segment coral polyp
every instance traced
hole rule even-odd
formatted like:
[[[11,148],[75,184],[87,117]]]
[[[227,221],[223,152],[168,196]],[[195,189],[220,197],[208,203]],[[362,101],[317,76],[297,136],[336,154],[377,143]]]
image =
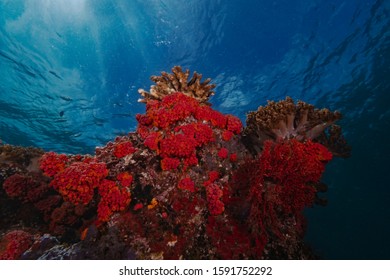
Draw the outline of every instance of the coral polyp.
[[[335,123],[342,115],[327,109],[318,109],[304,102],[295,102],[290,98],[277,102],[271,102],[248,115],[245,128],[239,118],[214,110],[208,100],[214,93],[210,78],[201,83],[202,75],[195,72],[191,79],[189,72],[175,66],[172,74],[163,72],[161,76],[152,76],[154,83],[149,92],[140,89],[147,111],[136,116],[138,123],[136,131],[116,138],[96,150],[95,155],[68,155],[6,145],[0,146],[1,182],[0,196],[4,210],[1,215],[3,228],[13,228],[18,224],[29,224],[34,230],[26,228],[21,231],[5,232],[0,242],[5,245],[0,253],[1,258],[37,258],[43,256],[102,259],[107,258],[170,259],[298,259],[315,257],[304,244],[305,224],[304,209],[322,202],[317,193],[327,189],[321,181],[327,163],[337,156],[348,156],[350,151],[340,129]],[[48,234],[56,240],[42,250],[43,242]],[[35,218],[31,221],[26,220],[26,208]],[[17,211],[9,212],[9,207],[16,207]],[[9,236],[15,236],[15,242],[10,241]],[[27,254],[22,254],[34,243]]]

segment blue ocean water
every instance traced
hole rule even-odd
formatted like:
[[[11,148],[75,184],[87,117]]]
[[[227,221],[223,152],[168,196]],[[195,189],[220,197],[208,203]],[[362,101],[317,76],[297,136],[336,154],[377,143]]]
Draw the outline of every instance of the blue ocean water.
[[[65,153],[93,153],[95,146],[103,145],[117,135],[132,131],[136,128],[135,114],[144,112],[144,105],[137,102],[137,88],[149,89],[151,82],[149,77],[171,69],[175,64],[200,73],[217,83],[216,94],[211,100],[213,107],[223,112],[238,115],[244,122],[246,112],[265,104],[267,100],[281,100],[287,95],[319,106],[341,111],[345,117],[340,123],[353,150],[352,157],[346,160],[338,159],[329,164],[323,180],[328,186],[328,207],[307,209],[308,223],[307,240],[322,257],[328,259],[390,259],[390,195],[388,174],[390,111],[390,0],[348,0],[344,1],[296,0],[267,1],[263,0],[196,0],[191,1],[169,0],[94,1],[90,0],[0,0],[0,139],[5,143],[26,146],[34,146]]]

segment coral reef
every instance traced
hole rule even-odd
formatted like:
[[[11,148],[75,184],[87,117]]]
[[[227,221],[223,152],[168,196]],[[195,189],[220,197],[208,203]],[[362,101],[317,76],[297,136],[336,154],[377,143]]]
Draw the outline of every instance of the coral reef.
[[[0,237],[0,258],[25,259],[305,259],[315,257],[304,241],[305,221],[303,210],[316,204],[325,205],[326,201],[317,194],[326,191],[326,185],[320,181],[326,165],[335,156],[347,156],[350,151],[339,127],[334,124],[342,116],[337,112],[317,108],[304,102],[294,103],[291,98],[269,104],[248,115],[246,128],[237,117],[219,112],[211,108],[208,99],[213,93],[209,78],[201,83],[202,76],[196,73],[189,79],[190,73],[176,66],[171,75],[163,72],[161,76],[151,78],[155,83],[148,92],[140,90],[147,112],[136,116],[138,123],[136,131],[116,138],[104,146],[96,148],[95,155],[68,155],[31,148],[14,147],[9,145],[0,146]]]

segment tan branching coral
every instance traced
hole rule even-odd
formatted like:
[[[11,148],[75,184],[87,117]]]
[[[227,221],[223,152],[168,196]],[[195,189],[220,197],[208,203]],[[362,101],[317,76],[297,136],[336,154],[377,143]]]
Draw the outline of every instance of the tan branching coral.
[[[174,66],[172,69],[173,75],[166,72],[161,72],[161,76],[151,76],[151,80],[156,83],[156,85],[152,85],[149,92],[142,89],[137,90],[143,98],[137,101],[145,103],[149,100],[153,99],[157,100],[161,100],[165,96],[169,95],[175,92],[181,92],[196,99],[201,103],[208,104],[208,100],[211,95],[214,95],[214,91],[211,91],[215,88],[215,84],[209,84],[211,80],[210,77],[201,83],[202,75],[197,73],[198,72],[194,72],[192,77],[189,81],[190,73],[188,69],[184,72],[180,66]]]
[[[262,151],[263,142],[267,140],[282,141],[280,140],[296,138],[299,142],[308,139],[316,140],[326,145],[333,146],[336,155],[343,156],[347,156],[349,150],[344,139],[342,138],[341,131],[334,126],[334,123],[341,118],[341,114],[337,111],[333,112],[327,109],[316,109],[313,105],[300,101],[296,103],[290,97],[278,102],[271,101],[265,106],[261,106],[255,111],[248,113],[246,123],[247,125],[243,132],[244,137],[248,147],[255,153]]]

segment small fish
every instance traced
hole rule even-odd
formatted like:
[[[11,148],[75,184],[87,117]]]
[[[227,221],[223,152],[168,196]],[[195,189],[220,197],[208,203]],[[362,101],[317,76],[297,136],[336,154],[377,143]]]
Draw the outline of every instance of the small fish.
[[[80,238],[81,240],[92,241],[96,239],[98,232],[98,230],[95,224],[92,224],[81,231]]]
[[[59,114],[61,118],[64,114],[64,111],[60,111]]]

